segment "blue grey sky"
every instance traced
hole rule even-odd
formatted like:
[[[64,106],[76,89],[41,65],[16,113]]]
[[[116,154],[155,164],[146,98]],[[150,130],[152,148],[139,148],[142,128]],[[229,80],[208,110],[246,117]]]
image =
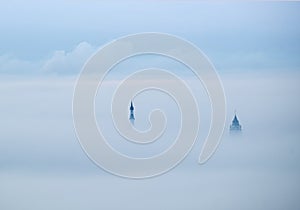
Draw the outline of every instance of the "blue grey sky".
[[[282,70],[286,68],[293,69],[298,69],[300,48],[299,40],[300,34],[299,28],[297,23],[300,18],[299,10],[300,4],[296,2],[210,2],[192,1],[53,1],[49,2],[29,1],[24,2],[16,1],[10,1],[1,3],[0,14],[1,35],[0,46],[0,54],[2,62],[0,72],[13,73],[28,71],[25,67],[21,70],[15,70],[11,63],[23,63],[38,70],[49,60],[56,56],[55,52],[71,53],[79,47],[81,43],[85,43],[83,53],[85,58],[91,54],[92,50],[86,48],[96,49],[110,41],[129,34],[143,32],[159,32],[177,35],[194,43],[207,54],[219,70],[232,70],[275,69]],[[80,61],[76,68],[66,72],[78,72],[83,61]],[[5,63],[13,69],[6,68]]]

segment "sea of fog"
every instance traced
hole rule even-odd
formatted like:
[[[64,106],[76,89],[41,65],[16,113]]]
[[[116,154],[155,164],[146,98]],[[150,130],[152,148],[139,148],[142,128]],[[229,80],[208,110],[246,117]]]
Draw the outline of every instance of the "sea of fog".
[[[208,97],[201,83],[190,75],[182,76],[193,91],[199,105],[200,126],[199,135],[193,149],[179,165],[167,173],[153,178],[138,180],[120,178],[111,174],[96,166],[82,150],[74,131],[72,113],[72,100],[76,76],[53,76],[33,77],[9,76],[1,78],[0,87],[1,102],[0,111],[0,209],[10,210],[19,209],[29,210],[40,209],[48,210],[59,209],[137,209],[151,210],[156,209],[247,209],[251,210],[300,209],[300,177],[300,120],[299,101],[300,81],[299,73],[290,71],[265,71],[260,73],[256,71],[248,72],[221,72],[220,77],[223,83],[227,104],[227,119],[223,136],[220,145],[211,159],[203,165],[196,163],[209,127],[211,110]],[[148,115],[152,108],[161,108],[168,119],[166,133],[153,145],[142,146],[129,144],[115,131],[110,115],[111,96],[119,78],[115,75],[111,78],[107,78],[95,99],[97,122],[104,135],[111,140],[111,145],[123,153],[138,157],[146,157],[161,152],[170,145],[178,132],[180,115],[175,102],[163,93],[154,91],[144,92],[135,98],[136,128],[143,130],[149,128]],[[244,130],[239,134],[229,134],[229,126],[234,115],[235,110]]]

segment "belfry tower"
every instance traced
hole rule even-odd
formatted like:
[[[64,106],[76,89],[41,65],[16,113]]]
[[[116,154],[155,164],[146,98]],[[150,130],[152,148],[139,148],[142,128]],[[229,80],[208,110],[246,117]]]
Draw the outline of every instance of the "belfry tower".
[[[129,108],[130,112],[129,120],[130,120],[133,125],[134,123],[135,118],[134,115],[134,107],[132,102],[132,100]]]
[[[242,129],[238,119],[237,118],[236,113],[235,111],[235,115],[231,125],[230,126],[230,131],[241,131]]]

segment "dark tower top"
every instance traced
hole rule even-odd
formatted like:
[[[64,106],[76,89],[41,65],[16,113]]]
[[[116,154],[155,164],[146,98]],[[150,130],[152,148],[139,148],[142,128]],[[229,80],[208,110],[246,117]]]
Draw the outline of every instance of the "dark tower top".
[[[131,102],[130,111],[133,111],[134,109],[132,101]]]
[[[131,100],[130,109],[129,107],[130,113],[129,118],[132,123],[133,123],[134,119],[135,121],[134,112],[134,107],[132,102]]]
[[[241,131],[241,125],[239,124],[239,120],[237,118],[236,113],[235,115],[231,125],[230,126],[230,131]]]
[[[232,123],[234,125],[239,125],[239,122],[236,115],[235,115],[233,120]]]

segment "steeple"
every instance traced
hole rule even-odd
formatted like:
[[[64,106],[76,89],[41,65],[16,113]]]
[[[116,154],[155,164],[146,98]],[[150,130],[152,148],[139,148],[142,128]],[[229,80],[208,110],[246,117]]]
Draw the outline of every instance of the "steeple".
[[[235,110],[234,120],[233,118],[232,123],[230,126],[230,131],[241,131],[241,126],[237,117],[236,112]]]
[[[131,100],[130,111],[133,111],[134,109],[132,101]]]
[[[135,119],[134,114],[134,107],[132,102],[132,100],[129,108],[130,112],[129,119],[133,125]]]

